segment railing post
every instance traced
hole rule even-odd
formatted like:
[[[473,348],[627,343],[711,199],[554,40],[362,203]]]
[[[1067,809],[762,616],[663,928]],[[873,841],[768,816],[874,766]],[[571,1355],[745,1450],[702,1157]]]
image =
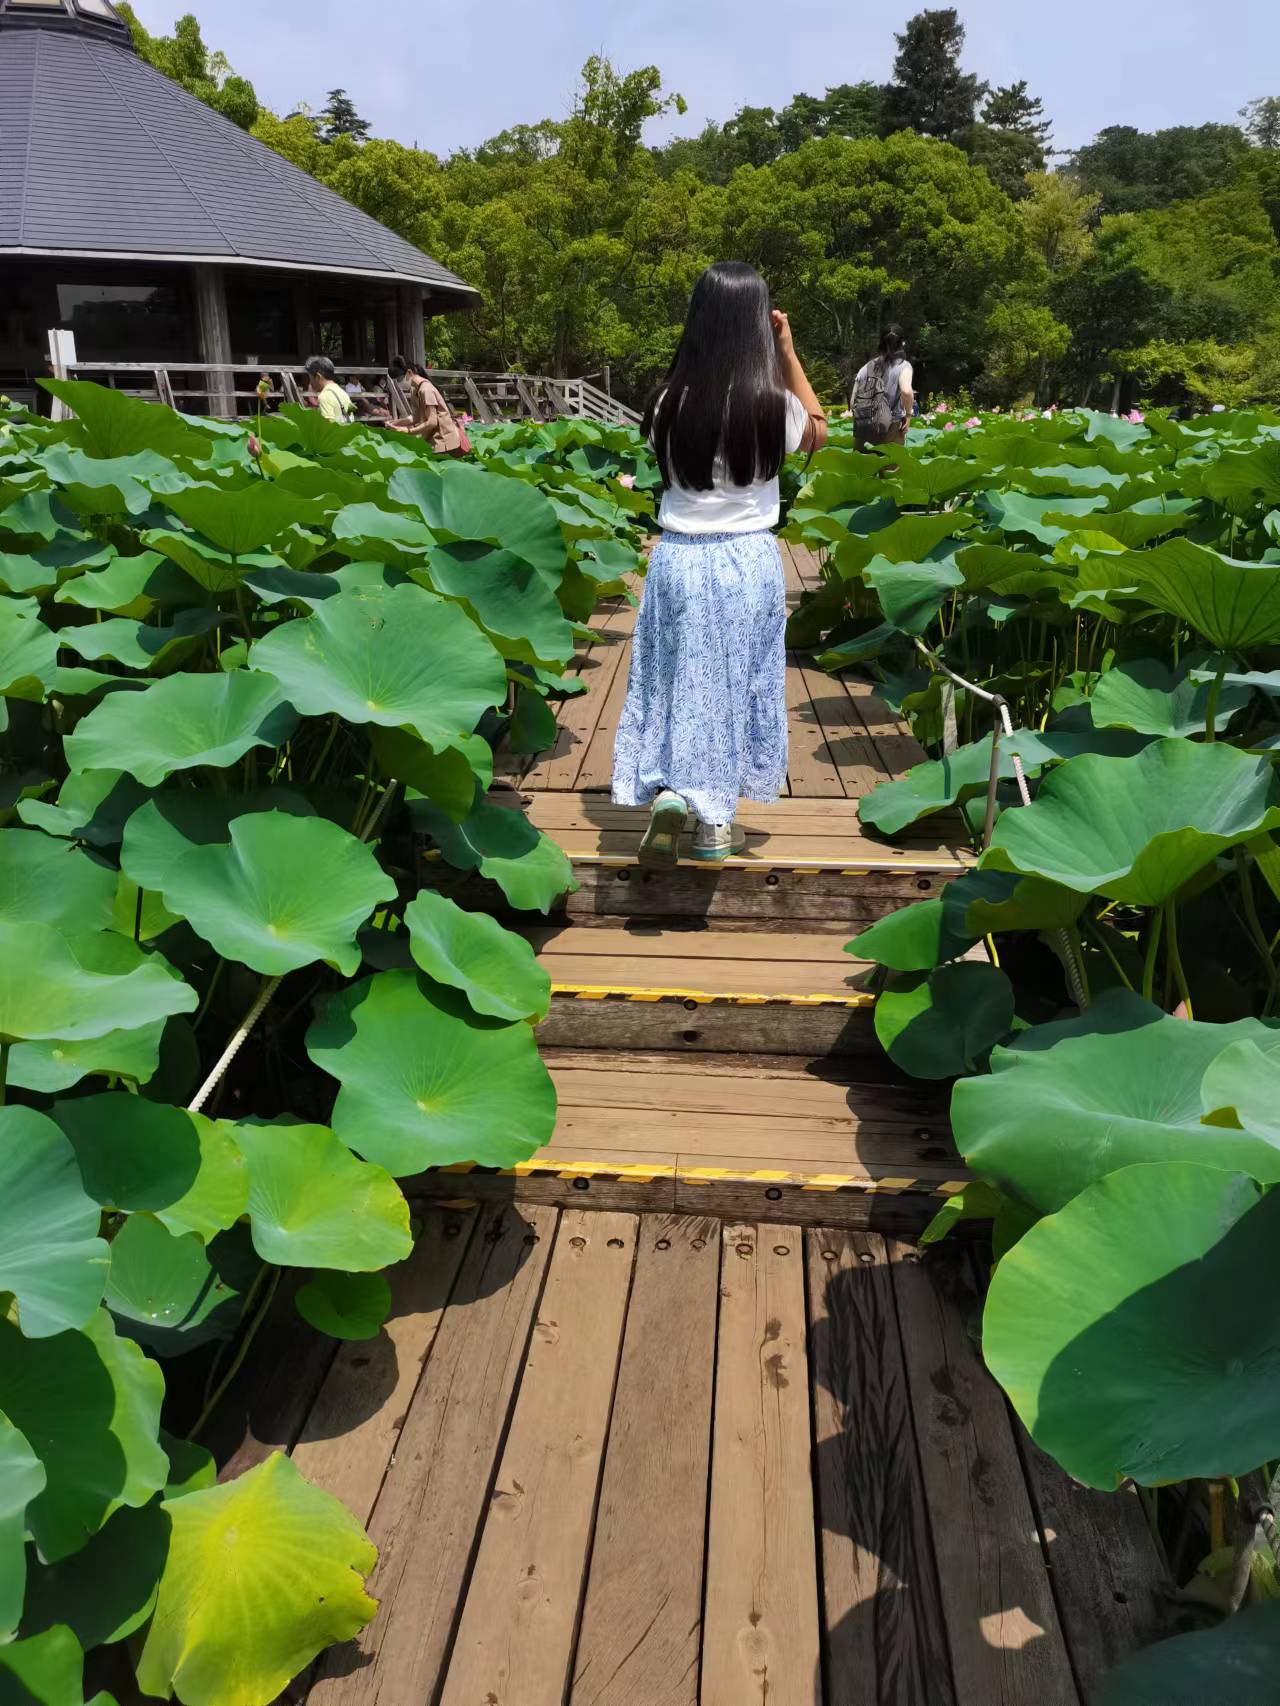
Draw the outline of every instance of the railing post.
[[[1004,701],[997,697],[993,705],[994,715],[990,763],[982,843],[984,851],[990,844],[994,825],[999,773],[999,751],[1002,732],[1002,706]]]

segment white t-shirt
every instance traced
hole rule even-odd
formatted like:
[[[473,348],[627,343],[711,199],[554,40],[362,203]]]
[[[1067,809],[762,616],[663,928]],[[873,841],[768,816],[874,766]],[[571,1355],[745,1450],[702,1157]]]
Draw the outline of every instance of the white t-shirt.
[[[778,477],[739,486],[732,483],[722,456],[717,455],[713,467],[713,488],[707,491],[692,490],[674,483],[664,491],[658,517],[659,525],[666,530],[682,534],[743,533],[773,528],[780,516],[780,494]],[[784,444],[789,455],[799,449],[809,417],[798,396],[788,392]]]

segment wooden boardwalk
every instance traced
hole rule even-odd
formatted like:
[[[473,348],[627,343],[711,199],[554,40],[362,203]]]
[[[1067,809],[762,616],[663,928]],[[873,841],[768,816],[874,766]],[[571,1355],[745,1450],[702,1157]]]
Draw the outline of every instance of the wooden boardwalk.
[[[560,1099],[554,1142],[510,1174],[455,1166],[402,1182],[422,1221],[414,1255],[391,1272],[393,1312],[376,1340],[343,1344],[298,1331],[290,1291],[283,1287],[209,1439],[228,1474],[282,1448],[366,1523],[380,1553],[371,1587],[382,1608],[358,1641],[324,1655],[288,1696],[308,1706],[1094,1706],[1104,1672],[1162,1629],[1165,1602],[1156,1554],[1136,1494],[1100,1495],[1073,1486],[1030,1444],[984,1369],[974,1341],[984,1275],[959,1239],[921,1257],[909,1239],[966,1177],[948,1134],[946,1088],[900,1078],[874,1041],[872,970],[841,951],[859,925],[936,891],[963,867],[964,855],[936,832],[890,846],[860,827],[858,798],[920,756],[908,732],[875,697],[791,663],[792,765],[787,800],[744,811],[749,847],[724,870],[640,871],[637,817],[608,804],[609,762],[625,684],[631,610],[617,606],[577,662],[592,691],[564,702],[556,750],[534,763],[508,764],[509,796],[569,850],[580,888],[556,918],[522,924],[551,975],[554,1001],[540,1038]],[[814,572],[804,554],[786,551],[793,592]]]
[[[1160,1569],[1137,1497],[1079,1490],[1028,1442],[983,1369],[971,1335],[979,1279],[963,1246],[928,1254],[873,1232],[495,1204],[458,1211],[428,1208],[415,1255],[391,1273],[394,1313],[377,1341],[342,1345],[298,1332],[284,1300],[222,1421],[237,1470],[279,1445],[367,1524],[381,1556],[370,1588],[382,1609],[357,1642],[332,1650],[289,1696],[316,1706],[1092,1706],[1104,1671],[1163,1627]]]

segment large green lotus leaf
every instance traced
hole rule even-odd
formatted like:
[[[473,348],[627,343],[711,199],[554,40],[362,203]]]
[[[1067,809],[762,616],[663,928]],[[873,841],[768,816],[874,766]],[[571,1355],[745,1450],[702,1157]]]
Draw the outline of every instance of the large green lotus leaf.
[[[125,822],[148,797],[149,790],[118,769],[85,770],[69,776],[59,790],[55,803],[34,799],[22,800],[17,808],[22,821],[55,836],[77,838],[99,847],[115,846],[120,842]]]
[[[1074,890],[1143,905],[1159,905],[1222,852],[1280,824],[1280,788],[1268,760],[1244,754],[1222,743],[1204,744],[1168,738],[1125,760],[1087,753],[1049,774],[1031,806],[1002,814],[982,863],[983,868],[1019,871],[1040,876]]]
[[[434,535],[418,519],[382,509],[371,503],[359,503],[346,506],[334,516],[331,526],[334,545],[346,555],[393,565],[421,557],[434,542]]]
[[[550,584],[527,561],[512,552],[462,542],[434,547],[428,554],[426,568],[417,572],[436,592],[462,604],[506,658],[547,665],[567,662],[574,654],[572,627],[565,619]]]
[[[1084,905],[1083,897],[1054,885],[1008,873],[971,870],[947,885],[942,896],[905,907],[880,919],[847,945],[846,951],[899,972],[923,971],[963,955],[981,936],[1002,931],[1052,929],[1072,924]]]
[[[503,1168],[527,1158],[552,1135],[556,1114],[555,1093],[528,1026],[477,1018],[460,994],[404,971],[386,971],[339,991],[324,1002],[306,1037],[309,1057],[342,1084],[332,1115],[333,1129],[346,1145],[398,1176],[466,1160]]]
[[[112,1241],[111,1268],[104,1300],[120,1331],[159,1356],[180,1356],[212,1341],[232,1339],[240,1323],[243,1296],[214,1266],[203,1242],[193,1233],[174,1235],[157,1220],[145,1214],[130,1214]]]
[[[1271,1297],[1280,1278],[1280,1191],[1265,1192],[1244,1174],[1173,1160],[1118,1168],[1029,1229],[995,1269],[983,1318],[983,1355],[1038,1445],[1085,1485],[1111,1490],[1129,1475],[1143,1485],[1241,1475],[1274,1454],[1276,1435],[1274,1402],[1280,1358],[1280,1321],[1274,1309],[1242,1306],[1241,1299]]]
[[[41,385],[67,405],[76,417],[75,439],[93,456],[104,458],[127,456],[150,450],[166,456],[181,455],[201,460],[210,454],[212,426],[198,430],[190,420],[172,411],[128,396],[124,392],[87,381],[41,379]]]
[[[935,515],[916,514],[896,516],[890,507],[888,524],[856,529],[844,537],[834,547],[829,558],[843,579],[860,578],[869,564],[878,556],[893,564],[904,563],[923,564],[948,546],[947,556],[959,542],[953,536],[971,526],[974,518],[966,511],[950,511]],[[878,522],[882,518],[875,516],[866,518]]]
[[[875,556],[864,571],[866,581],[877,593],[886,621],[897,631],[913,635],[923,633],[958,586],[963,585],[963,576],[954,564],[947,562],[925,563],[895,563]]]
[[[93,971],[77,955],[74,943],[48,924],[0,924],[0,1041],[97,1038],[122,1028],[130,1029],[197,1007],[196,991],[173,977],[164,961],[149,960],[120,975]]]
[[[274,482],[255,479],[249,483],[229,490],[222,486],[191,485],[182,490],[165,493],[164,505],[205,539],[236,559],[261,551],[289,526],[304,524],[314,515],[315,505],[282,489]]]
[[[1110,512],[1095,511],[1088,516],[1088,533],[1102,536],[1131,551],[1135,551],[1157,538],[1189,527],[1194,517],[1193,510],[1176,510],[1171,507],[1168,513],[1144,513],[1133,509]],[[1078,525],[1076,517],[1049,513],[1043,518],[1046,525],[1060,525],[1074,531]]]
[[[307,457],[336,456],[352,461],[362,433],[348,424],[329,421],[315,409],[286,403],[273,415],[268,416],[261,422],[261,435],[266,444],[296,448]]]
[[[230,826],[230,845],[198,846],[179,858],[163,880],[165,906],[183,918],[223,956],[269,975],[281,975],[321,959],[347,977],[355,974],[361,959],[354,935],[378,903],[396,897],[396,881],[382,870],[373,852],[348,832],[325,819],[269,812],[238,817]]]
[[[171,670],[197,650],[208,634],[226,619],[221,612],[197,607],[178,612],[173,622],[164,627],[120,617],[76,627],[63,628],[58,635],[60,644],[91,660],[111,659],[133,669],[162,673]]]
[[[82,702],[74,708],[76,716],[83,714],[107,692],[139,690],[147,684],[139,679],[112,675],[80,666],[59,666],[56,671],[51,698],[57,703],[65,704],[76,699]]]
[[[150,1212],[175,1235],[191,1231],[206,1241],[232,1226],[247,1207],[249,1190],[247,1163],[226,1129],[197,1114],[118,1090],[59,1102],[52,1113],[74,1149],[86,1192],[105,1210]]]
[[[991,765],[991,735],[959,748],[945,758],[920,762],[894,781],[881,783],[859,802],[860,821],[890,835],[933,813],[964,802],[987,791]],[[1102,731],[1090,729],[1043,732],[1019,729],[1001,741],[999,751],[999,779],[1007,781],[1015,777],[1014,756],[1018,757],[1028,778],[1036,776],[1047,766],[1091,751],[1129,755],[1145,746],[1144,739],[1124,731]]]
[[[68,535],[33,553],[11,553],[0,550],[0,585],[15,595],[30,594],[42,595],[77,570],[108,562],[115,556],[114,548],[91,538]]]
[[[1074,518],[1074,526],[1080,526],[1079,517],[1106,508],[1107,498],[1101,494],[1072,498],[1032,495],[1021,492],[990,490],[979,495],[975,505],[992,523],[1008,536],[1027,535],[1045,544],[1054,545],[1069,529],[1061,523],[1064,517]],[[1051,514],[1057,515],[1057,523],[1046,519]]]
[[[295,1294],[295,1304],[301,1317],[319,1331],[341,1340],[364,1340],[377,1337],[391,1310],[392,1298],[389,1284],[381,1273],[349,1273],[322,1269]]]
[[[1226,451],[1213,462],[1198,470],[1188,489],[1198,488],[1214,500],[1246,513],[1257,503],[1271,504],[1280,499],[1280,441],[1270,439],[1246,451]]]
[[[23,1616],[23,1630],[31,1635],[60,1624],[69,1627],[86,1650],[124,1639],[144,1623],[151,1612],[168,1548],[170,1521],[157,1500],[139,1509],[120,1508],[77,1554],[52,1565],[33,1565]]]
[[[26,1589],[26,1565],[25,1542],[27,1505],[42,1491],[46,1483],[44,1468],[23,1434],[0,1413],[0,1650],[16,1628],[23,1612]]]
[[[280,567],[280,558],[273,553],[255,552],[237,558],[194,533],[162,528],[150,528],[141,534],[141,543],[147,548],[161,554],[206,592],[216,594],[233,592],[253,573],[268,571]]]
[[[1234,560],[1182,537],[1115,559],[1136,577],[1143,595],[1158,608],[1184,619],[1215,648],[1233,651],[1280,642],[1280,567]]]
[[[8,600],[0,600],[0,696],[40,703],[53,687],[57,661],[57,638],[37,617],[25,613]]]
[[[968,592],[994,592],[1015,596],[1036,596],[1049,589],[1065,589],[1073,585],[1073,577],[1033,551],[1017,550],[994,544],[980,544],[967,547],[956,554],[955,562]]]
[[[1017,1047],[994,1050],[990,1075],[964,1080],[952,1091],[952,1122],[957,1145],[974,1172],[1043,1212],[1055,1211],[1102,1174],[1134,1163],[1167,1159],[1242,1170],[1267,1182],[1280,1181],[1280,1145],[1264,1135],[1202,1124],[1201,1084],[1212,1061],[1232,1044],[1246,1040],[1266,1042],[1276,1034],[1254,1019],[1224,1025],[1184,1021],[1165,1016],[1137,1025],[1120,1008],[1097,1015],[1101,1023],[1118,1027],[1096,1034],[1049,1025],[1024,1033]],[[1091,1007],[1081,1023],[1095,1020]]]
[[[941,1078],[974,1071],[983,1055],[1013,1029],[1014,995],[1008,977],[996,966],[980,962],[957,961],[931,971],[896,975],[877,999],[874,1014],[877,1037],[896,1066],[916,1077]]]
[[[534,754],[550,750],[555,746],[559,731],[554,712],[543,695],[534,688],[522,685],[517,690],[514,711],[508,727],[507,744],[510,751],[517,754]]]
[[[174,1437],[162,1427],[158,1436],[169,1460],[169,1474],[163,1496],[170,1499],[182,1496],[187,1492],[206,1489],[215,1485],[218,1478],[216,1461],[206,1448],[190,1441]]]
[[[1203,680],[1203,672],[1188,664],[1175,671],[1159,659],[1143,658],[1115,664],[1102,675],[1090,698],[1094,727],[1122,726],[1153,735],[1169,737],[1205,733],[1210,687]],[[1249,686],[1224,685],[1219,695],[1215,717],[1215,730],[1223,731],[1234,715],[1250,701]]]
[[[567,559],[566,543],[552,504],[544,494],[521,480],[503,477],[458,461],[442,461],[436,465],[399,468],[388,483],[388,494],[393,501],[418,510],[432,531],[441,539],[486,541],[518,556],[533,567],[553,591],[559,585]]]
[[[948,906],[945,896],[903,907],[879,920],[848,943],[845,950],[863,960],[872,961],[895,971],[906,972],[925,971],[947,961],[961,957],[977,940],[964,929],[963,911]]]
[[[277,1265],[364,1271],[380,1269],[405,1258],[413,1248],[407,1205],[395,1182],[381,1166],[357,1159],[327,1126],[280,1123],[241,1123],[229,1129],[247,1161],[249,1173],[249,1210],[254,1247],[263,1259]]]
[[[1207,1067],[1201,1087],[1201,1098],[1206,1120],[1213,1125],[1244,1128],[1280,1146],[1280,1035],[1273,1035],[1264,1041],[1242,1040],[1223,1050]]]
[[[117,874],[77,848],[32,829],[0,829],[0,923],[36,922],[53,925],[68,933],[105,929],[110,924]]]
[[[358,1522],[337,1498],[306,1481],[289,1457],[274,1452],[265,1462],[217,1488],[193,1492],[164,1504],[173,1526],[155,1612],[136,1671],[142,1691],[164,1698],[175,1691],[186,1706],[267,1706],[323,1648],[352,1638],[373,1616],[377,1605],[365,1594],[362,1579],[373,1568],[377,1553]]]
[[[160,572],[164,559],[157,552],[143,552],[132,556],[114,556],[106,566],[96,571],[83,573],[61,586],[55,596],[55,602],[109,611],[139,619],[145,616],[158,600],[150,588],[158,581],[168,592],[171,588]]]
[[[8,1106],[0,1109],[0,1291],[16,1295],[22,1332],[29,1338],[43,1338],[86,1325],[101,1301],[109,1263],[109,1247],[98,1237],[99,1207],[85,1191],[74,1150],[54,1122],[31,1108]]]
[[[84,1706],[83,1680],[83,1652],[72,1631],[67,1626],[56,1626],[45,1631],[0,1647],[0,1701],[5,1706]],[[98,1693],[88,1706],[115,1706],[110,1696]]]
[[[81,517],[101,515],[107,516],[140,515],[147,510],[152,500],[150,492],[142,482],[158,480],[176,473],[175,465],[168,459],[148,450],[111,458],[91,457],[80,449],[55,447],[39,455],[37,460],[54,484],[61,489],[65,500]]]
[[[251,668],[269,670],[304,716],[336,713],[349,721],[393,727],[410,726],[433,747],[448,744],[459,734],[471,732],[486,709],[500,704],[505,694],[505,673],[499,653],[459,607],[413,585],[407,584],[368,593],[347,593],[325,601],[312,616],[283,624],[251,649]]]
[[[414,961],[434,980],[462,991],[476,1012],[508,1020],[545,1018],[550,1002],[550,980],[527,941],[485,914],[466,911],[448,898],[429,890],[421,891],[405,912]]]
[[[416,790],[454,822],[462,822],[470,815],[478,788],[483,792],[492,783],[493,755],[489,744],[479,735],[459,736],[436,752],[411,729],[374,728],[371,741],[373,754],[383,772]]]
[[[120,850],[121,869],[144,891],[160,891],[175,862],[196,847],[229,843],[233,821],[252,813],[278,812],[297,817],[314,817],[316,808],[302,794],[286,787],[263,788],[249,794],[227,794],[201,789],[162,792],[136,810],[125,825]]]
[[[28,1526],[43,1561],[53,1562],[77,1552],[117,1508],[143,1506],[165,1483],[169,1463],[156,1438],[165,1383],[158,1367],[131,1341],[117,1337],[110,1315],[101,1309],[84,1328],[37,1340],[24,1338],[15,1324],[0,1319],[0,1408],[29,1440],[46,1469],[47,1487],[28,1507]]]
[[[65,1090],[92,1073],[111,1073],[145,1085],[157,1071],[167,1018],[162,1017],[131,1029],[112,1029],[101,1036],[78,1040],[46,1039],[14,1043],[9,1060],[8,1083],[19,1087],[50,1094]],[[128,935],[103,932],[73,937],[73,950],[81,966],[89,972],[115,976],[127,974],[143,964],[162,966],[180,983],[180,974],[159,956],[152,956],[132,942],[132,913]]]
[[[1280,1671],[1280,1605],[1264,1603],[1247,1607],[1216,1627],[1179,1635],[1147,1647],[1121,1664],[1104,1679],[1097,1706],[1206,1706],[1216,1699],[1230,1700],[1230,1706],[1275,1706],[1276,1678]]]
[[[222,768],[234,763],[254,746],[276,747],[288,739],[297,723],[297,715],[285,701],[280,684],[267,674],[242,670],[229,674],[179,674],[154,683],[141,692],[110,695],[87,716],[64,742],[65,755],[72,770],[124,770],[147,786],[156,786],[173,772],[201,765]]]
[[[432,836],[448,863],[462,870],[475,870],[498,884],[509,903],[518,909],[548,912],[558,896],[577,887],[569,860],[556,842],[536,829],[518,809],[492,805],[480,796],[466,820],[456,824],[426,800],[410,801],[410,814],[416,828]]]

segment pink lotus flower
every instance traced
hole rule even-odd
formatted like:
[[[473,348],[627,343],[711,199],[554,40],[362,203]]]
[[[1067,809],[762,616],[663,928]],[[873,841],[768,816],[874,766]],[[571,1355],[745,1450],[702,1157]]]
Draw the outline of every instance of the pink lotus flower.
[[[949,432],[955,430],[955,423],[948,421],[943,425],[943,430]]]
[[[260,440],[253,434],[249,434],[248,439],[248,452],[251,457],[256,459],[262,455],[262,445]]]
[[[1132,409],[1124,418],[1132,424],[1142,424],[1144,420],[1144,415],[1138,409]]]
[[[617,476],[617,483],[626,489],[634,489],[635,485],[635,475],[626,473],[622,473]]]
[[[464,426],[469,424],[473,421],[474,417],[467,413],[462,413],[457,418],[458,422]]]
[[[976,416],[972,416],[964,423],[967,428],[971,429],[980,427],[982,423],[980,418]]]

